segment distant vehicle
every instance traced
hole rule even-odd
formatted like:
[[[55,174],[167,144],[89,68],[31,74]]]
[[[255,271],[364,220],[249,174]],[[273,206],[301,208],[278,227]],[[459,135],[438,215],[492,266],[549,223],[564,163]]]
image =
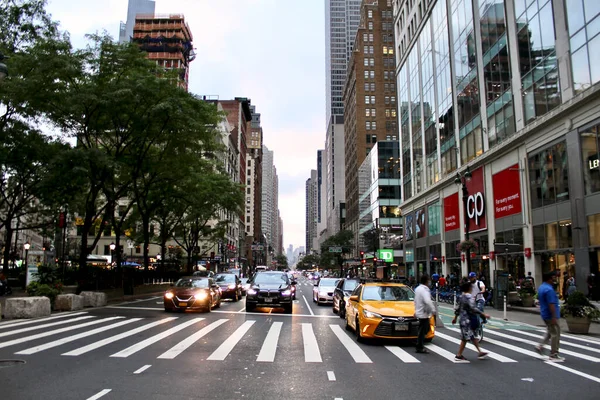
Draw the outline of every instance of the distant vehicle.
[[[329,303],[333,303],[333,293],[337,284],[340,279],[334,278],[321,278],[315,286],[313,290],[313,301],[317,303],[317,305],[325,304]]]
[[[163,297],[164,303],[164,308],[166,312],[193,310],[204,310],[209,312],[214,308],[219,308],[221,304],[221,291],[219,287],[212,278],[195,276],[191,277],[185,277],[178,280],[170,289],[166,291]]]
[[[267,266],[256,266],[255,271],[257,272],[266,271],[268,270]]]
[[[242,295],[245,296],[246,296],[248,288],[250,287],[249,278],[242,278],[240,279],[242,286]]]
[[[266,271],[257,273],[249,280],[250,286],[247,291],[246,302],[246,312],[253,312],[258,307],[280,307],[284,309],[286,313],[291,314],[293,306],[292,299],[292,287],[295,283],[291,281],[286,273],[275,271]]]
[[[221,273],[216,275],[215,276],[215,281],[219,286],[221,290],[222,294],[222,298],[227,298],[231,299],[235,302],[239,301],[242,296],[242,285],[238,276],[233,273]]]
[[[359,283],[359,279],[348,279],[344,278],[339,281],[334,291],[333,300],[333,312],[336,313],[343,319],[345,318],[346,304],[352,292],[356,287]]]
[[[230,268],[225,272],[234,274],[239,278],[240,278],[242,274],[242,272],[240,268]]]

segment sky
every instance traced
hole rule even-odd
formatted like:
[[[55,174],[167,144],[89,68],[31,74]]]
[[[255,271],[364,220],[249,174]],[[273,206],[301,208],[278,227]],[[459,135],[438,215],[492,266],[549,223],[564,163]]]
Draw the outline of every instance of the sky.
[[[189,92],[200,95],[218,95],[220,99],[231,99],[235,97],[248,97],[261,115],[261,123],[264,133],[264,144],[273,152],[279,179],[279,206],[284,225],[284,250],[291,243],[295,247],[305,245],[305,180],[310,177],[310,169],[316,169],[316,150],[325,146],[325,57],[324,0],[156,0],[156,13],[183,13],[193,35],[197,58],[191,64],[189,79]],[[74,47],[86,46],[85,34],[107,32],[118,40],[120,21],[125,21],[127,12],[127,0],[48,0],[48,10],[61,25],[62,30],[69,32]]]

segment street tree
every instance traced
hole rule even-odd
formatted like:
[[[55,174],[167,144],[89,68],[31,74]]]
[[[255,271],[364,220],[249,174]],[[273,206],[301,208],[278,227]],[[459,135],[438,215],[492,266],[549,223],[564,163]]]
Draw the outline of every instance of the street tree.
[[[321,263],[320,258],[317,254],[308,254],[300,259],[297,264],[296,269],[301,270],[308,270],[316,268],[314,267],[319,267]]]
[[[276,256],[276,258],[277,266],[278,270],[284,270],[289,268],[287,257],[283,254],[280,254]]]
[[[339,266],[341,273],[343,268],[344,255],[351,253],[354,248],[354,234],[350,231],[346,230],[342,230],[324,241],[321,247],[321,267],[324,268]],[[329,251],[330,247],[337,247],[341,248],[341,252],[335,253]]]

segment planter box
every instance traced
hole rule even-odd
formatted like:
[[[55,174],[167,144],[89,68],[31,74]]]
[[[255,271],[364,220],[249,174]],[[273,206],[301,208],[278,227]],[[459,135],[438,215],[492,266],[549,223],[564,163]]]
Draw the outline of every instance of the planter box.
[[[591,322],[589,318],[582,318],[578,317],[566,316],[565,318],[569,331],[569,332],[577,334],[588,334]]]
[[[79,295],[71,294],[62,294],[57,296],[55,302],[54,309],[58,311],[68,311],[79,310],[83,309],[84,303],[84,297]]]
[[[83,291],[79,294],[83,297],[84,302],[83,307],[99,307],[106,306],[107,300],[106,293],[102,292]]]
[[[51,314],[50,299],[47,297],[41,296],[37,297],[10,298],[6,299],[4,314],[7,319],[25,319],[49,316]]]
[[[522,302],[524,307],[533,307],[535,302],[535,301],[532,295],[525,295],[521,297]]]

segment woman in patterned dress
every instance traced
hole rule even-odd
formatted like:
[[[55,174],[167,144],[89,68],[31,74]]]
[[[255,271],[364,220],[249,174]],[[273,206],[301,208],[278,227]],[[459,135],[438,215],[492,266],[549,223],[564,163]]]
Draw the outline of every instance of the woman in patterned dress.
[[[468,360],[462,355],[468,341],[471,341],[478,351],[478,359],[484,359],[488,353],[482,351],[479,346],[479,339],[476,334],[476,324],[480,323],[478,317],[481,316],[484,318],[490,318],[489,315],[485,314],[476,307],[475,298],[471,295],[472,285],[469,281],[461,283],[461,290],[462,294],[459,300],[458,308],[455,312],[455,316],[451,324],[455,324],[458,316],[461,333],[461,341],[458,352],[455,357],[455,361],[460,362],[468,362]]]

